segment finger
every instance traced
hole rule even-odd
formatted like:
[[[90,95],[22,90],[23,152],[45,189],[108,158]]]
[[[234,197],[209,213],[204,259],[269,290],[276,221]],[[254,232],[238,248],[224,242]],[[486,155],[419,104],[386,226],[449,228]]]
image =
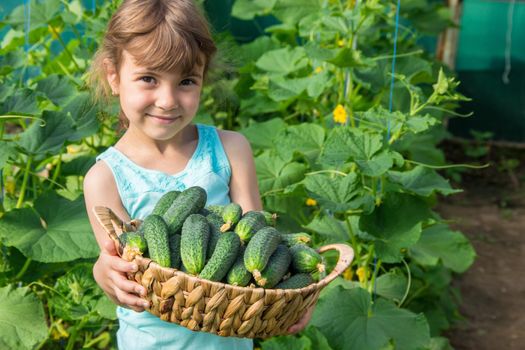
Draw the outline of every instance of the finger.
[[[115,294],[119,302],[123,305],[133,309],[133,310],[138,311],[136,310],[143,311],[147,307],[149,307],[149,302],[132,294],[127,293],[117,288],[115,288]]]
[[[133,262],[129,262],[121,258],[117,257],[113,257],[110,261],[110,265],[112,269],[123,273],[130,272],[135,272],[139,269],[138,268],[137,264]]]
[[[112,280],[114,284],[114,288],[115,287],[127,293],[135,294],[141,296],[145,296],[146,294],[146,289],[138,283],[127,279],[123,276],[122,275],[117,273],[116,276],[112,276]]]
[[[114,241],[112,240],[106,240],[102,245],[102,251],[110,255],[117,255],[117,253]]]

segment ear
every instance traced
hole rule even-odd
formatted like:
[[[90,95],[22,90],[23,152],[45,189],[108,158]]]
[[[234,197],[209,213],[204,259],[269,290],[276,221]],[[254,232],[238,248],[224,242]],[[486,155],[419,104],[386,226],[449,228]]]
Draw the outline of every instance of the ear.
[[[119,82],[118,73],[115,65],[110,59],[106,58],[103,61],[104,68],[106,76],[106,78],[110,86],[113,95],[118,95],[119,91]]]

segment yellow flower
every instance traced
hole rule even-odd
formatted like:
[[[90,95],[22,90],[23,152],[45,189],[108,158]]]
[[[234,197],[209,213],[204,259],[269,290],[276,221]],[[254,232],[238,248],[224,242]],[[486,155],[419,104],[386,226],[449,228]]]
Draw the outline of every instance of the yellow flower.
[[[315,68],[315,73],[319,74],[320,73],[324,70],[323,69],[321,66],[319,66]]]
[[[69,333],[65,330],[62,324],[62,320],[61,320],[56,323],[53,324],[51,328],[51,335],[52,339],[57,340],[58,340],[62,338],[67,338],[69,337]]]
[[[333,113],[334,120],[336,123],[345,124],[346,124],[347,118],[347,113],[343,105],[339,104],[338,104],[334,110]]]
[[[344,271],[342,275],[345,280],[352,280],[353,276],[353,271],[350,267],[345,270]]]
[[[48,25],[48,30],[51,35],[53,39],[58,39],[58,36],[62,30],[62,28],[58,26],[56,27],[54,27],[50,25]]]
[[[345,44],[345,40],[343,39],[341,39],[337,41],[337,45],[340,47],[343,47]]]
[[[367,279],[368,275],[366,267],[359,267],[356,272],[357,275],[360,283],[364,283]]]
[[[316,200],[311,198],[308,198],[306,201],[306,205],[309,206],[316,206],[317,204]]]
[[[71,144],[66,147],[68,155],[69,154],[74,154],[79,153],[80,149],[80,147],[79,145],[75,145]]]

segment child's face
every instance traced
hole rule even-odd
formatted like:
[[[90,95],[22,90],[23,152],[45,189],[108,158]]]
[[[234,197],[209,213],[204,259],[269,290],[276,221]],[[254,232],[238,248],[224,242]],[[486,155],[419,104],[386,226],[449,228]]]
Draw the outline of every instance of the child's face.
[[[139,130],[147,136],[156,140],[169,140],[190,123],[198,110],[203,79],[203,66],[196,66],[193,72],[186,74],[179,72],[154,72],[136,62],[128,52],[124,51],[121,65],[118,75],[109,68],[107,77],[114,92],[118,93],[122,110],[129,121],[129,129]]]

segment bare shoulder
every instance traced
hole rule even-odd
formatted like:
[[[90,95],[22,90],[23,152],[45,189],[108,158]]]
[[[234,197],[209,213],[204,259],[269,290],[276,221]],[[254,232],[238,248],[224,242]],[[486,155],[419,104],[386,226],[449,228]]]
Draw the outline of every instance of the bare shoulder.
[[[227,154],[229,158],[233,158],[235,159],[248,157],[252,158],[252,150],[249,142],[244,135],[238,132],[226,130],[218,130],[219,136]]]
[[[115,180],[111,169],[103,161],[99,161],[93,165],[84,177],[83,187],[86,206],[88,208],[95,206],[105,206],[110,208],[118,215],[122,218],[127,218],[127,214],[123,207]]]

